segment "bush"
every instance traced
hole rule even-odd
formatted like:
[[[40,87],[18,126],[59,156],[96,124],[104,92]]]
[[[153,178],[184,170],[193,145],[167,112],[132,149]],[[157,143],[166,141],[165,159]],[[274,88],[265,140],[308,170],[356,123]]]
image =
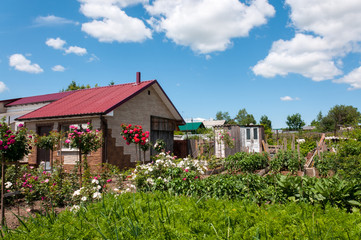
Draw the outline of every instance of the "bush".
[[[288,170],[294,173],[297,171],[302,169],[305,162],[305,159],[301,156],[299,155],[297,151],[291,150],[279,150],[274,157],[270,162],[270,169],[276,172],[284,171]]]
[[[239,171],[250,173],[251,173],[257,170],[264,169],[268,164],[268,156],[270,156],[266,153],[253,153],[239,152],[235,154],[230,156],[228,156],[225,160],[225,168],[231,173]]]

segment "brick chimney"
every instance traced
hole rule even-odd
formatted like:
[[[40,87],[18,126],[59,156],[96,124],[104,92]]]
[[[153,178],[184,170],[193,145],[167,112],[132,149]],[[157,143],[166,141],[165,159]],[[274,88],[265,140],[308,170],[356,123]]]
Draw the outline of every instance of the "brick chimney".
[[[136,72],[136,85],[137,85],[141,83],[141,73],[140,72]]]

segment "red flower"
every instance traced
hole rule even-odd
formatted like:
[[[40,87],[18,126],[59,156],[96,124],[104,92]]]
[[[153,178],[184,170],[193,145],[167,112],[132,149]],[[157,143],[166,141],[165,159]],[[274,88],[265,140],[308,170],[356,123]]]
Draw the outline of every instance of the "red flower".
[[[184,181],[188,178],[184,177],[186,178],[183,178],[183,182]]]

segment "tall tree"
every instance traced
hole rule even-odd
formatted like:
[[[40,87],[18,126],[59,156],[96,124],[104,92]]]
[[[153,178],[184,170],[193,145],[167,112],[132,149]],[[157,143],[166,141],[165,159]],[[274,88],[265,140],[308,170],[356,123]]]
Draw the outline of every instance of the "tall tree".
[[[316,117],[316,119],[315,119],[311,122],[311,126],[319,127],[321,122],[323,118],[322,112],[320,111]]]
[[[341,126],[353,126],[357,125],[360,121],[360,117],[361,115],[359,111],[355,107],[351,106],[339,105],[335,105],[334,107],[330,109],[327,115],[322,120],[320,124],[323,131],[333,131],[336,136],[337,133],[337,129]]]
[[[298,113],[292,115],[288,115],[286,123],[290,131],[291,130],[300,130],[305,124],[305,123],[302,119],[300,114]]]
[[[256,121],[253,115],[252,114],[248,114],[245,108],[244,108],[240,110],[239,111],[235,118],[236,123],[240,125],[245,125],[256,124]]]
[[[266,130],[267,129],[272,129],[272,123],[270,119],[265,115],[262,115],[260,119],[260,124],[264,126]]]
[[[218,111],[216,114],[216,120],[226,120],[226,122],[230,121],[231,118],[230,117],[229,113],[227,112]]]

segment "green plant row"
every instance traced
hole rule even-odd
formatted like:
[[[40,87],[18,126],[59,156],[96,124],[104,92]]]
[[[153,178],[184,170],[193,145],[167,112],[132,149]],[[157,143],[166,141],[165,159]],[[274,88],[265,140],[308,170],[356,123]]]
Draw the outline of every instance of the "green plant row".
[[[202,179],[195,179],[190,181],[186,181],[180,178],[173,179],[166,183],[160,181],[156,181],[152,184],[144,184],[144,182],[137,182],[137,190],[145,192],[154,191],[158,190],[168,192],[175,195],[185,195],[210,199],[211,198],[220,199],[224,198],[229,199],[247,199],[259,204],[297,202],[303,202],[311,204],[320,204],[323,208],[328,204],[351,211],[355,207],[361,207],[361,187],[358,181],[344,180],[336,176],[331,178],[324,178],[320,179],[307,177],[287,176],[279,174],[264,177],[254,174],[247,175],[217,175]]]
[[[347,213],[341,209],[333,208],[327,205],[324,210],[318,206],[314,206],[302,203],[290,203],[283,205],[264,205],[260,207],[251,201],[239,200],[234,201],[199,198],[193,198],[182,196],[176,197],[160,192],[147,194],[141,193],[128,193],[117,196],[109,194],[103,197],[103,201],[88,205],[82,208],[76,213],[68,211],[63,212],[58,215],[54,211],[49,211],[45,214],[34,218],[22,219],[22,226],[15,230],[3,229],[2,238],[19,240],[24,239],[361,239],[361,212]]]

